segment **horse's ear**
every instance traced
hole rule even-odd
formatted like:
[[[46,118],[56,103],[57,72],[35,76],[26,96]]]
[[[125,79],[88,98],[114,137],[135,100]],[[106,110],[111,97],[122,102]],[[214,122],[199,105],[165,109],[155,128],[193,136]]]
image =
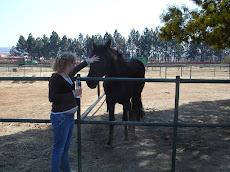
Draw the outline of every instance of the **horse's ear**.
[[[111,45],[111,39],[109,39],[109,41],[105,44],[104,48],[106,52],[110,47]]]
[[[96,46],[96,45],[93,41],[92,46],[93,50]]]

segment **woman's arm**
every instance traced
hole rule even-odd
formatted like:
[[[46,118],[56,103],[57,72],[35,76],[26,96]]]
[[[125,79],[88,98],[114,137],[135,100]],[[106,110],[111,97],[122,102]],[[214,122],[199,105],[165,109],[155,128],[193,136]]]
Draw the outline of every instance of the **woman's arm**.
[[[85,61],[81,62],[83,63],[78,64],[70,74],[72,76],[73,76],[82,69],[88,65],[89,64]]]
[[[93,57],[89,58],[78,65],[74,68],[73,72],[70,73],[71,76],[73,76],[78,72],[89,64],[96,62],[94,61],[99,61],[99,57],[95,55]]]

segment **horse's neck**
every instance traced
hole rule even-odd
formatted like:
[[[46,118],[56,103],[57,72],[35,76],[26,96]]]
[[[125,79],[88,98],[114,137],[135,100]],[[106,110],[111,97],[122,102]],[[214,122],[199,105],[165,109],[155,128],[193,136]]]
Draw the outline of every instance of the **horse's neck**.
[[[111,56],[110,56],[108,60],[107,66],[106,69],[106,76],[109,77],[122,77],[126,76],[126,70],[127,70],[126,66],[126,62],[125,61],[121,61],[119,64],[118,60]]]
[[[107,59],[106,68],[106,76],[109,77],[115,77],[113,76],[117,75],[117,69],[115,61],[116,60],[110,57]]]

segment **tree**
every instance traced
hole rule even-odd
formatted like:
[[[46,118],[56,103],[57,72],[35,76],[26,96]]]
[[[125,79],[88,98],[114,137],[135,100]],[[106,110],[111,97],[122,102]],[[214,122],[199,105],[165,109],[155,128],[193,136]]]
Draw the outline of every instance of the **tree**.
[[[159,36],[163,39],[169,41],[176,40],[180,42],[193,43],[204,43],[211,46],[215,49],[221,49],[230,48],[230,41],[229,37],[230,29],[230,4],[229,0],[192,0],[199,6],[200,10],[190,10],[184,6],[180,9],[177,7],[169,7],[168,12],[161,15],[161,21],[166,24],[160,30]]]
[[[182,59],[183,49],[184,49],[181,43],[180,45],[178,42],[174,41],[172,42],[171,43],[171,61],[178,62]]]
[[[90,35],[86,35],[86,37],[84,39],[84,45],[85,47],[84,48],[86,56],[89,56],[92,49],[92,45],[93,41],[89,36]]]
[[[82,33],[80,33],[77,40],[78,44],[77,42],[78,46],[78,48],[76,52],[77,54],[80,58],[80,61],[81,59],[85,54],[86,56],[86,53],[84,49],[84,45],[85,47],[84,42],[84,38]]]
[[[126,45],[126,41],[124,37],[116,30],[115,31],[113,35],[114,45],[115,48],[119,50],[122,54],[126,55],[127,50]]]
[[[42,40],[39,36],[38,38],[36,38],[35,42],[34,53],[35,57],[38,57],[39,58],[43,56],[42,53],[42,49],[44,45]]]
[[[44,34],[42,39],[41,39],[43,43],[43,47],[41,48],[41,52],[42,56],[46,58],[47,60],[49,57],[49,38]]]
[[[65,34],[62,38],[62,40],[60,42],[60,50],[63,52],[68,51],[68,50],[70,46],[70,44]]]
[[[106,32],[103,39],[105,44],[110,38],[112,41],[112,45],[110,46],[114,47],[114,43],[113,36],[107,32]]]
[[[9,52],[11,56],[16,56],[20,55],[20,54],[14,45],[10,50]]]
[[[149,57],[148,56],[150,55],[152,46],[153,36],[153,31],[148,29],[149,28],[145,28],[143,33],[140,38],[140,46],[141,56]]]
[[[34,54],[35,50],[35,47],[36,43],[34,38],[31,33],[30,33],[26,42],[28,55],[31,57],[35,57],[35,52]]]
[[[16,46],[16,49],[20,55],[24,56],[27,52],[27,48],[26,41],[24,37],[25,36],[20,35],[18,42]]]
[[[49,55],[51,57],[56,57],[58,55],[60,48],[60,38],[57,33],[53,31],[51,37],[50,35],[49,50],[50,50]]]
[[[218,51],[215,51],[209,46],[205,44],[201,43],[202,44],[193,43],[188,46],[187,52],[186,59],[190,61],[198,61],[202,62],[209,61],[213,61],[215,57],[214,53]]]
[[[76,55],[79,51],[80,47],[78,40],[75,38],[71,41],[71,45],[69,49],[70,51],[76,53]]]
[[[136,56],[137,56],[138,43],[140,39],[140,36],[139,31],[134,30],[136,29],[132,29],[128,37],[127,43],[128,51],[129,52],[131,57]]]
[[[98,35],[92,35],[92,37],[91,38],[94,43],[98,45],[102,45],[104,42],[103,37],[101,35],[97,34]]]
[[[158,34],[159,32],[157,27],[154,32],[152,34],[152,41],[151,39],[152,43],[149,57],[149,61],[153,61],[152,62],[157,60],[158,61],[157,59],[159,58],[158,53],[159,55],[159,42],[163,41],[160,39],[159,40]]]

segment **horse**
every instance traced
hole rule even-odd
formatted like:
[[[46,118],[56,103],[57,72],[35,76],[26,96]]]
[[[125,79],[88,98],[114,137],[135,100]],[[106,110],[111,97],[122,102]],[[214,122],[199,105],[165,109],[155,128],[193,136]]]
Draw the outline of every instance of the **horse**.
[[[91,64],[89,70],[88,77],[108,77],[131,78],[145,78],[145,68],[144,64],[140,61],[136,59],[125,59],[121,53],[117,50],[111,48],[111,39],[104,45],[97,45],[93,42],[90,58],[94,55],[99,56],[100,60]],[[141,94],[145,84],[145,82],[141,81],[110,81],[106,80],[103,84],[104,90],[106,97],[107,108],[107,112],[109,112],[109,121],[115,121],[114,111],[115,109],[115,104],[118,103],[123,105],[123,114],[122,121],[140,121],[143,117],[143,107],[141,98]],[[105,145],[107,147],[112,147],[113,141],[114,129],[114,125],[110,125],[109,130],[109,136],[108,140]],[[99,81],[91,80],[87,80],[86,82],[89,88],[93,89],[97,86]],[[124,125],[125,135],[125,141],[129,141],[129,137],[128,132],[127,125]],[[129,126],[129,131],[135,135],[135,126]]]

